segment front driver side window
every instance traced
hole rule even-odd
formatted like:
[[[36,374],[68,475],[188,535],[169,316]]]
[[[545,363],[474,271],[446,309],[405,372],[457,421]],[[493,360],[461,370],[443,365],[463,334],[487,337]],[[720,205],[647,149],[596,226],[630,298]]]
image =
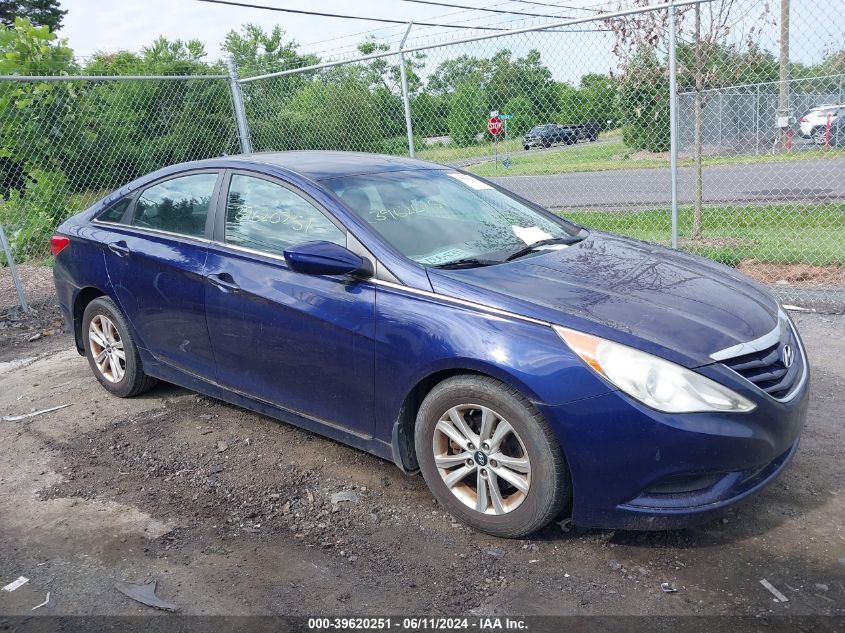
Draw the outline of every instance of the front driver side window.
[[[231,179],[227,200],[225,235],[226,243],[281,256],[285,249],[292,245],[308,241],[319,240],[330,241],[345,247],[346,235],[318,209],[302,197],[282,186],[259,178],[236,174]]]
[[[138,197],[133,216],[132,225],[195,237],[200,237],[204,235],[209,204],[217,178],[217,173],[203,173],[174,178],[148,188]]]

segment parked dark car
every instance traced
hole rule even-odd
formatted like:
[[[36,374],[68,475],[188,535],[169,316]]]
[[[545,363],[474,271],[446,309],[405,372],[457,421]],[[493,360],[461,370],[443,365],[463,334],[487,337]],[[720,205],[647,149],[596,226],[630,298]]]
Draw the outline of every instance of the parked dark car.
[[[411,159],[342,152],[288,152],[225,157],[172,166],[136,180],[63,223],[52,240],[56,291],[79,350],[106,391],[120,397],[138,396],[162,379],[288,422],[391,460],[406,473],[421,471],[435,498],[459,519],[480,530],[506,537],[525,536],[566,511],[581,526],[643,529],[674,527],[704,519],[770,484],[793,457],[807,409],[809,369],[802,342],[791,320],[767,291],[737,271],[704,258],[577,226],[487,181],[453,169]]]
[[[601,127],[599,123],[561,125],[550,123],[541,125],[535,126],[523,137],[523,148],[528,151],[531,147],[543,147],[547,148],[559,143],[574,144],[581,140],[597,141]]]

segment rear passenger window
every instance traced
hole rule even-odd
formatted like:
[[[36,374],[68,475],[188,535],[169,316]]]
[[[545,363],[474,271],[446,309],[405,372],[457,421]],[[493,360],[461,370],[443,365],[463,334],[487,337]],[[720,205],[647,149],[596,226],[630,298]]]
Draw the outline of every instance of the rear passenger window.
[[[324,240],[346,246],[346,234],[308,201],[287,188],[259,178],[235,174],[231,179],[227,201],[225,233],[226,243],[274,254],[281,255],[286,248],[292,245],[313,240]]]
[[[131,201],[131,196],[128,196],[121,199],[116,202],[104,212],[97,217],[98,221],[117,223],[121,221],[125,212]]]
[[[217,178],[215,172],[178,177],[155,185],[145,190],[138,199],[134,211],[132,225],[159,230],[188,236],[199,237],[204,234],[209,205]]]

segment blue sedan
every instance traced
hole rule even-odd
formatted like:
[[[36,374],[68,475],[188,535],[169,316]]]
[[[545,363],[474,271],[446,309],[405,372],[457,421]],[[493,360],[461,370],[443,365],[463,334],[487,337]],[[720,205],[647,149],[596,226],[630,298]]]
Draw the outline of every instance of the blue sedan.
[[[577,226],[489,182],[443,166],[395,157],[335,152],[287,152],[227,157],[171,166],[134,181],[63,224],[52,239],[57,294],[77,344],[103,388],[118,397],[136,396],[163,380],[269,415],[393,461],[405,473],[421,472],[434,497],[458,519],[480,530],[507,538],[528,535],[563,514],[581,526],[648,529],[676,527],[704,519],[763,488],[782,471],[796,451],[809,397],[809,365],[795,326],[770,293],[736,271],[703,258]]]

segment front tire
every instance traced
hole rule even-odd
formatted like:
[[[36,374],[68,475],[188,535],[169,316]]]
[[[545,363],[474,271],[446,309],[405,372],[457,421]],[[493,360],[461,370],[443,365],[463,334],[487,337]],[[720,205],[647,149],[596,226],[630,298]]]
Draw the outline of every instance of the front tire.
[[[96,378],[107,391],[119,397],[132,397],[148,391],[157,381],[143,373],[140,357],[126,321],[113,301],[106,297],[100,297],[90,302],[84,312],[82,326],[86,357]]]
[[[571,482],[567,464],[557,439],[537,409],[517,391],[492,378],[472,374],[450,378],[435,386],[422,403],[417,416],[415,435],[416,454],[425,480],[435,498],[458,519],[476,529],[499,537],[512,538],[523,537],[545,526],[565,509],[571,498]]]

